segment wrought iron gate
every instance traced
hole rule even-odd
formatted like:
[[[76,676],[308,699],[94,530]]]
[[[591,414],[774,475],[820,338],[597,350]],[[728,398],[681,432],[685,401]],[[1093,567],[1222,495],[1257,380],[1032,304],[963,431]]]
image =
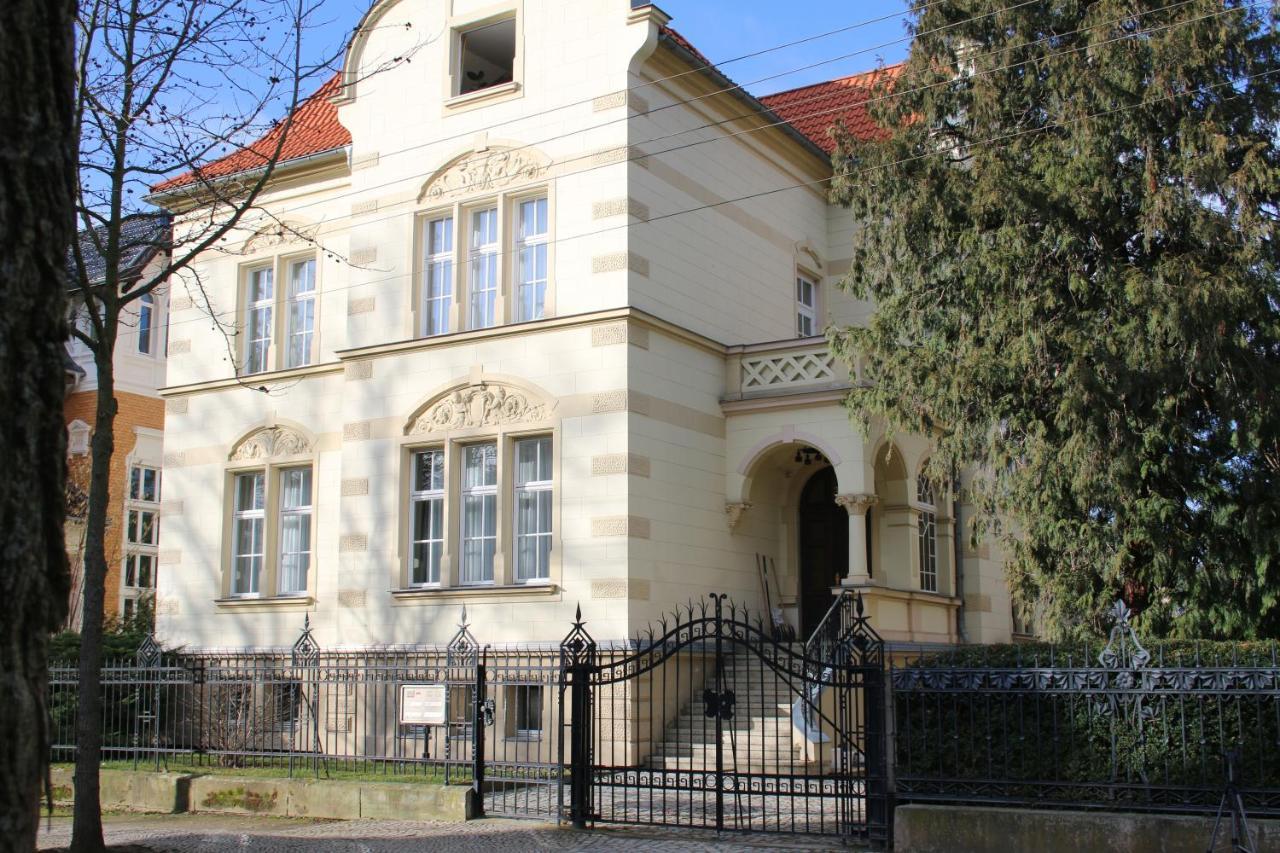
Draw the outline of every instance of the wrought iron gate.
[[[885,772],[883,643],[867,623],[860,599],[841,599],[832,610],[847,606],[849,615],[831,620],[835,641],[808,645],[781,642],[723,595],[712,595],[641,639],[638,648],[615,650],[598,647],[579,618],[562,644],[558,735],[559,763],[567,769],[558,799],[575,826],[603,823],[647,824],[722,830],[821,834],[874,841],[886,839],[888,822]]]

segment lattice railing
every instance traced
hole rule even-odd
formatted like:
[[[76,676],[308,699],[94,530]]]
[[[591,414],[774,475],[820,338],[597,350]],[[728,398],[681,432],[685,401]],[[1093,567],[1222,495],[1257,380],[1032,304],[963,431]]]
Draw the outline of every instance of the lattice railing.
[[[843,370],[832,353],[824,346],[801,349],[745,355],[741,359],[741,388],[743,392],[783,390],[812,385],[828,385],[839,382],[843,377]]]

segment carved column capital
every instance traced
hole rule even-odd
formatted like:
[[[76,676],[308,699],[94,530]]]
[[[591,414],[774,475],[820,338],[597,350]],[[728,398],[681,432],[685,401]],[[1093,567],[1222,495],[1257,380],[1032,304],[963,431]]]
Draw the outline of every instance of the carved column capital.
[[[751,508],[752,504],[748,502],[739,502],[735,503],[725,503],[725,509],[728,526],[731,532],[735,530],[745,512]]]
[[[850,516],[859,515],[864,515],[868,509],[878,503],[879,497],[873,494],[840,494],[834,498],[836,504],[846,509]]]

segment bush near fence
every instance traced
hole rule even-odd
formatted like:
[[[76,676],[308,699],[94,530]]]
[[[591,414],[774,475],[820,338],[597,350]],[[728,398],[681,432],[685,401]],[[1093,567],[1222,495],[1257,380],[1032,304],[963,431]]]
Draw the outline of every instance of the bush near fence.
[[[1280,814],[1280,661],[1275,643],[1168,641],[1148,644],[1149,659],[1139,667],[1105,668],[1099,662],[1102,645],[1069,647],[1035,644],[966,647],[921,658],[895,671],[896,772],[904,799],[930,800],[1080,803],[1088,806],[1199,811],[1216,807],[1224,778],[1223,753],[1240,748],[1239,779],[1253,810]]]

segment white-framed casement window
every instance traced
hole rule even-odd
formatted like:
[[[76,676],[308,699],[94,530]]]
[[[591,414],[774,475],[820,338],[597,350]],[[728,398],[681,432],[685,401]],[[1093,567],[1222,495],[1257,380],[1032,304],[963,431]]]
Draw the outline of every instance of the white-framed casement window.
[[[552,543],[552,497],[553,493],[552,442],[549,436],[518,439],[515,443],[516,476],[515,485],[515,579],[517,583],[544,580],[550,577],[550,558]]]
[[[506,713],[506,735],[508,739],[529,740],[536,740],[541,738],[543,731],[543,689],[541,685],[515,685],[507,688],[505,697]]]
[[[288,289],[285,367],[290,368],[305,366],[311,364],[314,340],[316,305],[316,262],[314,258],[307,258],[288,263]]]
[[[517,322],[525,322],[540,319],[544,316],[548,273],[548,199],[544,196],[518,201],[517,208],[516,253],[518,258],[516,290]]]
[[[517,34],[516,19],[511,17],[474,26],[457,32],[457,50],[458,64],[455,74],[455,90],[452,95],[463,95],[514,82],[515,72]]]
[[[500,290],[499,271],[499,208],[495,206],[473,210],[471,214],[470,247],[468,286],[469,294],[468,329],[481,329],[497,325],[497,298]]]
[[[411,553],[408,579],[410,586],[428,586],[440,584],[441,566],[445,542],[444,517],[446,495],[445,482],[445,451],[434,448],[413,452],[412,457],[410,508],[411,529],[410,534]]]
[[[245,372],[251,374],[270,370],[274,324],[275,291],[274,286],[274,266],[268,265],[250,269],[247,274],[246,297],[246,316],[245,327],[247,336],[244,362]]]
[[[153,295],[145,292],[139,299],[138,332],[136,348],[138,353],[151,356],[154,350],[154,333],[155,305]]]
[[[279,257],[253,264],[243,269],[241,333],[243,337],[241,374],[253,374],[276,370],[306,367],[316,362],[317,316],[319,312],[318,262],[313,253],[305,256]]]
[[[251,471],[234,475],[233,540],[231,596],[255,596],[259,595],[265,555],[266,487],[266,471]]]
[[[424,276],[422,291],[422,336],[430,336],[444,334],[450,331],[450,319],[453,300],[454,278],[454,220],[452,214],[429,219],[425,224],[424,246],[425,252]]]
[[[462,448],[463,462],[462,491],[462,527],[461,534],[462,552],[461,581],[463,585],[489,584],[494,582],[494,564],[497,536],[497,445],[493,442],[467,445]]]
[[[306,593],[311,559],[312,523],[312,470],[310,466],[280,469],[279,473],[280,495],[279,521],[280,539],[280,563],[278,587],[278,595],[300,595]]]
[[[819,333],[818,318],[818,286],[815,280],[805,274],[798,274],[796,278],[796,322],[797,336],[802,338],[815,336]]]
[[[125,527],[125,551],[122,578],[122,615],[129,619],[136,611],[136,600],[155,589],[158,560],[158,533],[160,486],[160,472],[157,468],[141,465],[132,465],[129,470],[129,480],[126,504]]]
[[[919,561],[919,576],[920,588],[925,591],[934,592],[938,591],[938,566],[936,500],[933,484],[922,474],[917,477],[917,500],[923,506],[918,511]]]

